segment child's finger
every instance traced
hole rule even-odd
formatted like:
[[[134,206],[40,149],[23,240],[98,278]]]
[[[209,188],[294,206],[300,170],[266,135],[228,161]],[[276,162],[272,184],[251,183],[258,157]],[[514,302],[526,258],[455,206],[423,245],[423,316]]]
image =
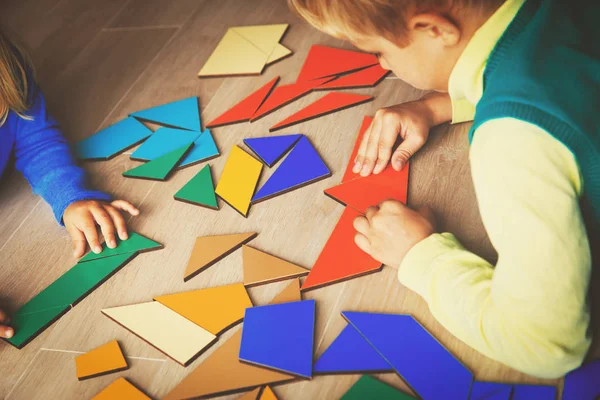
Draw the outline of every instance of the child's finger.
[[[115,228],[113,222],[111,218],[107,212],[103,207],[97,207],[90,210],[95,220],[100,227],[106,243],[109,248],[116,248],[115,232]]]
[[[370,175],[375,165],[375,163],[378,157],[380,130],[381,125],[380,118],[374,120],[373,127],[367,140],[366,149],[365,153],[363,158],[362,167],[360,171],[360,175],[364,177]]]
[[[353,173],[359,173],[362,167],[364,160],[364,156],[366,152],[367,145],[369,136],[374,124],[375,118],[369,126],[365,132],[362,139],[358,149],[356,158],[355,159],[355,163],[353,167]]]
[[[368,219],[362,216],[359,216],[353,221],[353,225],[356,230],[360,233],[366,236],[369,230],[370,226]]]
[[[370,244],[367,238],[363,234],[359,233],[358,232],[355,236],[355,242],[358,247],[363,251],[368,254],[370,254]]]
[[[132,204],[124,200],[116,200],[111,203],[111,205],[117,209],[120,209],[125,211],[134,216],[135,216],[139,215],[140,211]]]
[[[389,129],[392,127],[384,127],[380,135],[378,146],[378,157],[373,173],[378,174],[383,171],[390,160],[392,155],[392,149],[396,140],[397,134],[396,129]]]
[[[11,327],[4,325],[0,325],[0,337],[8,339],[13,337],[14,333],[13,327],[12,329]]]
[[[425,138],[420,136],[412,135],[408,135],[402,143],[398,147],[394,153],[392,160],[392,165],[395,170],[400,171],[406,164],[410,157],[416,153],[425,143]]]
[[[9,324],[11,320],[7,313],[5,311],[1,310],[0,311],[0,323],[3,324]]]
[[[372,219],[379,209],[379,207],[370,206],[372,207],[368,207],[365,212],[365,216],[367,220],[367,221],[371,222]]]
[[[87,242],[84,233],[75,227],[69,227],[68,231],[71,237],[74,247],[74,252],[73,254],[75,258],[80,258],[85,254],[86,246]]]
[[[128,235],[127,228],[125,219],[122,215],[118,210],[111,206],[106,206],[105,208],[108,213],[112,219],[116,228],[118,235],[121,240],[128,240]]]
[[[98,237],[98,233],[94,222],[94,218],[91,214],[88,220],[83,224],[81,228],[90,247],[93,252],[97,254],[101,253],[102,249],[100,245]]]

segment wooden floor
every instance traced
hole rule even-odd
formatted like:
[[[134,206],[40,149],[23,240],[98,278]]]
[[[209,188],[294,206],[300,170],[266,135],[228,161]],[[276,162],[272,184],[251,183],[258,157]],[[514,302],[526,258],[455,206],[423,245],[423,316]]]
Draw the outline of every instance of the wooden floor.
[[[101,308],[147,301],[158,295],[241,282],[242,272],[240,251],[230,256],[184,285],[182,275],[195,238],[202,235],[254,231],[260,232],[253,245],[303,266],[311,267],[343,209],[321,192],[339,182],[363,115],[372,115],[378,108],[419,98],[423,93],[390,76],[374,89],[355,90],[374,95],[376,101],[285,130],[307,134],[335,173],[331,178],[257,205],[246,220],[226,205],[216,212],[173,201],[173,194],[203,166],[196,166],[178,172],[166,183],[124,179],[120,174],[136,164],[123,154],[108,162],[85,164],[94,185],[118,197],[127,199],[141,207],[142,215],[130,221],[130,228],[165,244],[164,250],[139,256],[21,351],[0,342],[0,398],[23,399],[88,399],[119,376],[126,376],[152,396],[160,399],[208,356],[219,343],[185,369],[99,313]],[[199,96],[205,123],[275,76],[281,75],[281,84],[293,83],[312,43],[344,47],[349,46],[315,31],[289,12],[284,0],[3,0],[0,11],[0,21],[30,48],[50,107],[70,140],[79,140],[137,110],[190,96]],[[70,237],[54,220],[49,207],[34,194],[19,173],[10,172],[0,187],[0,302],[13,311],[74,265]],[[386,266],[382,272],[307,293],[304,298],[317,299],[316,353],[320,356],[345,325],[339,311],[348,310],[412,313],[482,380],[559,384],[530,378],[480,355],[449,334],[431,316],[424,301],[397,282],[395,269]],[[409,205],[431,204],[441,221],[441,228],[455,233],[467,247],[493,262],[496,256],[482,227],[473,191],[468,162],[467,125],[436,128],[425,148],[413,160],[409,193]],[[288,22],[292,25],[282,43],[295,51],[292,57],[268,67],[260,77],[197,79],[196,74],[229,26]],[[77,382],[73,358],[116,337],[130,358],[131,369],[118,374]],[[223,156],[210,162],[214,176],[219,177],[231,145],[241,144],[243,138],[268,135],[268,127],[323,95],[316,92],[257,122],[214,129],[214,135]],[[355,376],[323,376],[274,387],[280,399],[338,399],[359,377]],[[248,290],[255,304],[265,304],[287,283],[278,283]],[[378,377],[399,388],[409,390],[395,374],[383,374]],[[225,339],[240,326],[224,334]]]

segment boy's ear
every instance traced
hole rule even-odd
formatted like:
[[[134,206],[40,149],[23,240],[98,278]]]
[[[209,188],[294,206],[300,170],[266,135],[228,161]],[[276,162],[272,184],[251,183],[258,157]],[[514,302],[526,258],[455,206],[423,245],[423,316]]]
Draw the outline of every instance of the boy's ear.
[[[426,34],[432,38],[440,38],[446,46],[454,46],[460,41],[461,35],[461,31],[458,25],[453,21],[439,14],[425,13],[423,14],[418,14],[410,18],[408,22],[407,27],[413,34],[418,32]]]

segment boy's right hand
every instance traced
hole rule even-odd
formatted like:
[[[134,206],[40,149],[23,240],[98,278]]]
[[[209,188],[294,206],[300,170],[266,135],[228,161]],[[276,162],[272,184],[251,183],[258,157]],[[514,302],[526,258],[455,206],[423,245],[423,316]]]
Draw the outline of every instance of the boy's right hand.
[[[8,339],[14,336],[14,332],[13,328],[8,325],[10,322],[10,317],[2,310],[0,310],[0,337]]]

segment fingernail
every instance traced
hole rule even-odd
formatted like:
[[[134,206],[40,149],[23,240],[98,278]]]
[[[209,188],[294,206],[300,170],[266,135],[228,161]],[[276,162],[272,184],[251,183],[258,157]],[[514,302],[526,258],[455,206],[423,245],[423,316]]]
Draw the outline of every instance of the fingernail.
[[[382,165],[381,164],[377,164],[375,167],[373,172],[376,174],[380,173],[382,169]]]
[[[360,171],[361,167],[361,166],[360,162],[356,162],[353,167],[353,173],[358,173]]]
[[[123,240],[127,240],[128,238],[128,233],[126,231],[122,231],[120,236],[121,236]]]
[[[97,254],[101,253],[102,252],[102,248],[99,246],[95,247],[94,247],[93,251]]]
[[[397,159],[398,160],[394,160],[394,165],[397,169],[401,169],[403,165],[402,166],[402,161]]]
[[[109,243],[109,247],[111,248],[115,248],[116,246],[116,242],[115,240],[111,240]]]
[[[368,170],[368,166],[364,165],[360,173],[363,177],[368,175],[369,171]]]
[[[14,335],[14,331],[12,329],[8,329],[6,332],[6,337],[9,338],[10,338]]]

